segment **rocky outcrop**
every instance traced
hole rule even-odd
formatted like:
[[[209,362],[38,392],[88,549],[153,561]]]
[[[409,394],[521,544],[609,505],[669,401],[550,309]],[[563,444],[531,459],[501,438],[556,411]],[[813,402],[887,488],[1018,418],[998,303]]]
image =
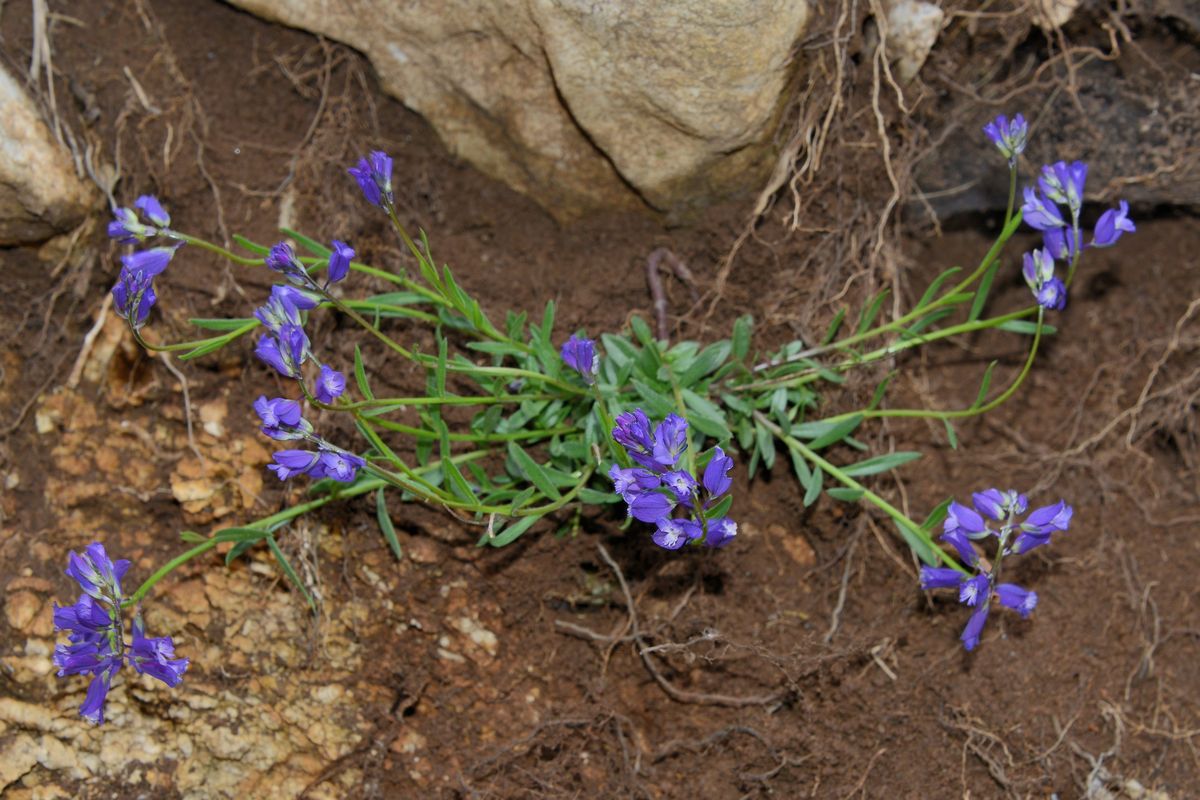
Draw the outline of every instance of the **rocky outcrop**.
[[[55,141],[34,104],[14,77],[0,66],[0,246],[42,241],[76,226],[83,220],[98,195],[93,186],[78,179],[72,168],[70,155]]]
[[[425,0],[403,3],[320,0],[230,0],[233,4],[264,17],[325,35],[361,50],[371,60],[386,90],[426,118],[452,152],[538,201],[560,218],[576,217],[594,208],[649,207],[676,212],[746,189],[757,189],[772,157],[771,139],[791,77],[793,48],[810,16],[806,0],[655,0],[598,3],[590,0]]]

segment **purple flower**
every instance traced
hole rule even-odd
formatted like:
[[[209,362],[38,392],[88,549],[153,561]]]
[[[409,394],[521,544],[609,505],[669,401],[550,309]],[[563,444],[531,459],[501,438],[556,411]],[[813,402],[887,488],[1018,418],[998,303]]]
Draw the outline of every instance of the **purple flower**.
[[[104,723],[104,705],[113,677],[120,668],[121,662],[116,660],[110,667],[97,673],[89,685],[84,703],[80,707],[81,716],[97,726]]]
[[[1055,504],[1037,509],[1030,514],[1020,527],[1021,532],[1014,544],[1012,549],[1014,553],[1022,554],[1042,545],[1048,544],[1053,533],[1068,530],[1074,509],[1062,500]]]
[[[947,516],[943,524],[944,534],[961,533],[972,539],[982,538],[990,533],[982,517],[974,510],[955,501],[950,504],[947,512]]]
[[[990,607],[989,603],[981,603],[971,616],[960,637],[966,650],[970,651],[978,646],[981,633],[986,621]]]
[[[637,495],[629,503],[629,515],[642,522],[655,523],[659,520],[669,516],[675,507],[676,503],[662,493],[655,491],[648,491]]]
[[[978,563],[978,555],[974,548],[971,540],[962,530],[957,529],[943,533],[940,540],[953,546],[963,561],[972,566]]]
[[[1001,604],[1019,612],[1023,618],[1028,618],[1036,606],[1038,601],[1037,593],[1013,584],[1006,584],[996,586],[996,594]]]
[[[320,301],[292,286],[276,284],[272,288],[271,293],[266,303],[255,310],[254,315],[269,331],[276,332],[285,325],[301,326],[300,310],[309,310],[319,305]]]
[[[1063,282],[1054,275],[1054,259],[1045,249],[1036,249],[1023,255],[1023,274],[1039,305],[1049,310],[1062,310],[1067,305],[1067,291]]]
[[[310,354],[309,341],[302,328],[297,325],[284,324],[276,334],[264,334],[258,341],[255,352],[258,357],[286,377],[301,378],[301,366]]]
[[[269,464],[268,469],[274,471],[280,480],[287,480],[299,474],[307,474],[317,466],[321,454],[316,452],[301,450],[285,450],[275,452],[273,456],[275,463]]]
[[[272,270],[283,274],[289,281],[302,286],[313,286],[312,280],[303,264],[299,260],[290,244],[285,241],[281,241],[272,247],[264,260],[265,265]]]
[[[114,210],[114,219],[107,225],[107,235],[121,244],[136,244],[154,235],[156,231],[153,227],[142,224],[133,209],[122,207]]]
[[[1016,157],[1025,150],[1028,128],[1024,116],[1018,113],[1011,121],[1003,114],[983,127],[984,132],[993,143],[1009,161],[1010,165],[1015,164]]]
[[[1082,231],[1076,228],[1050,228],[1043,231],[1043,244],[1046,252],[1051,258],[1071,262],[1084,247]]]
[[[699,525],[692,520],[663,518],[658,521],[656,530],[652,537],[653,541],[659,546],[669,550],[676,550],[691,541],[700,537],[703,533]]]
[[[649,420],[643,410],[639,408],[633,411],[620,414],[615,418],[616,426],[612,432],[613,439],[627,449],[631,458],[642,466],[653,471],[660,471],[664,468],[653,457],[654,442]]]
[[[1104,212],[1095,225],[1092,246],[1105,247],[1114,245],[1124,232],[1132,233],[1136,231],[1135,224],[1127,218],[1129,207],[1127,201],[1121,200],[1118,209],[1110,209]]]
[[[300,405],[295,401],[283,398],[276,398],[269,400],[263,394],[254,403],[254,408],[262,422],[262,432],[270,438],[283,441],[307,438],[312,432],[312,425],[302,418]]]
[[[974,506],[980,513],[998,521],[1004,519],[1009,513],[1020,514],[1024,512],[1027,506],[1027,498],[1022,494],[1011,490],[1003,492],[995,488],[991,488],[979,493],[973,493]]]
[[[344,393],[346,383],[345,376],[327,365],[322,365],[315,386],[315,395],[320,402],[330,404]]]
[[[134,621],[131,651],[128,657],[131,665],[138,674],[147,674],[165,683],[170,687],[175,687],[182,681],[183,675],[189,665],[189,659],[183,658],[175,659],[174,645],[170,637],[162,637],[150,638],[145,636],[144,623],[139,615]]]
[[[157,198],[151,195],[143,195],[135,199],[134,206],[138,210],[155,225],[161,228],[167,228],[170,224],[170,217],[160,203]]]
[[[356,166],[348,170],[358,183],[366,200],[373,205],[388,208],[394,204],[391,181],[393,166],[393,160],[381,151],[372,151],[368,157],[361,158]]]
[[[577,335],[573,334],[561,348],[561,357],[567,365],[578,372],[589,385],[593,383],[599,367],[599,358],[595,351],[594,341]]]
[[[1044,284],[1037,292],[1035,296],[1039,305],[1049,310],[1059,311],[1065,309],[1067,302],[1067,290],[1060,278],[1054,277]]]
[[[122,594],[120,582],[130,567],[130,561],[122,559],[115,561],[111,560],[102,544],[94,542],[86,547],[82,555],[70,552],[68,556],[68,566],[64,573],[78,582],[85,593],[96,599],[120,598]]]
[[[1088,168],[1084,162],[1076,161],[1069,165],[1062,160],[1052,165],[1043,166],[1038,183],[1045,196],[1056,203],[1068,205],[1073,217],[1077,218],[1082,205],[1085,180]]]
[[[1031,187],[1025,187],[1023,191],[1024,203],[1021,208],[1024,222],[1038,230],[1044,231],[1048,229],[1065,226],[1066,224],[1057,206],[1049,202]]]
[[[920,572],[920,585],[922,590],[929,590],[939,588],[957,588],[964,582],[965,576],[957,570],[952,568],[931,567],[922,565]]]
[[[152,278],[140,272],[135,273],[123,268],[112,290],[116,314],[127,320],[134,329],[139,329],[144,325],[157,298],[152,283]]]
[[[351,262],[356,254],[355,250],[345,243],[338,240],[333,240],[328,262],[328,281],[334,283],[343,280],[349,272]]]
[[[663,484],[673,492],[680,503],[688,507],[692,506],[692,499],[698,486],[696,479],[687,470],[673,470],[664,473],[662,477]]]
[[[327,445],[321,450],[316,466],[308,472],[313,478],[326,477],[344,483],[354,482],[358,471],[366,465],[366,461],[361,457],[343,450]]]
[[[733,466],[733,459],[725,454],[721,448],[718,446],[714,448],[713,454],[703,474],[703,484],[712,499],[719,497],[729,490],[732,481],[728,474]]]
[[[645,469],[637,468],[629,468],[623,469],[614,464],[610,469],[609,476],[614,481],[614,491],[622,497],[626,503],[630,503],[639,495],[658,488],[662,482],[660,477]]]
[[[990,578],[985,574],[978,574],[962,582],[959,593],[959,602],[969,606],[975,606],[981,603],[986,604],[990,598]]]
[[[144,275],[148,278],[152,278],[164,271],[175,254],[179,245],[152,248],[121,256],[123,267],[133,273],[139,273]]]
[[[98,602],[86,593],[81,596],[75,605],[61,607],[55,604],[53,610],[53,623],[56,629],[63,630],[71,629],[92,632],[100,632],[113,625],[113,620],[111,614],[106,607]]]
[[[707,521],[707,535],[705,539],[705,546],[719,548],[727,546],[734,540],[737,534],[737,523],[730,519],[724,517]]]
[[[656,428],[654,434],[653,454],[654,460],[665,468],[673,466],[678,462],[680,456],[687,447],[687,440],[686,436],[688,425],[687,420],[673,413],[667,416]]]

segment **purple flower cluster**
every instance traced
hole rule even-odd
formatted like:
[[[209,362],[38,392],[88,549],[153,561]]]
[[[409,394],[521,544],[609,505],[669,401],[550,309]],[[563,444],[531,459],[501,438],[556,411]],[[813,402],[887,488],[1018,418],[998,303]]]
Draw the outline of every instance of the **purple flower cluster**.
[[[955,568],[921,567],[921,589],[954,588],[959,591],[959,602],[975,609],[960,637],[967,651],[977,647],[994,596],[1004,606],[1017,611],[1026,618],[1038,604],[1037,594],[1012,583],[998,583],[1002,561],[1006,556],[1023,554],[1050,541],[1052,534],[1068,529],[1074,510],[1063,501],[1036,509],[1021,522],[1016,521],[1029,508],[1025,494],[993,488],[973,495],[973,508],[954,502],[949,507],[941,540],[952,546],[971,573],[966,575]],[[974,545],[991,537],[997,540],[995,559],[988,568],[981,561]]]
[[[366,157],[361,158],[356,166],[347,170],[358,183],[366,200],[373,205],[389,210],[395,207],[391,181],[394,161],[383,151],[373,151]]]
[[[155,247],[121,256],[122,267],[112,291],[116,313],[127,321],[136,331],[144,325],[157,298],[153,286],[153,278],[164,271],[180,245],[176,243],[171,245]],[[132,209],[123,207],[114,210],[114,220],[109,223],[107,230],[109,237],[122,244],[141,244],[157,236],[172,237],[173,233],[169,228],[170,218],[157,199],[149,195],[143,195],[135,201],[134,206],[148,220],[148,224],[141,222],[138,214]]]
[[[255,316],[267,330],[257,341],[255,352],[260,359],[286,377],[301,379],[303,362],[313,357],[310,342],[304,331],[300,311],[315,309],[320,301],[304,291],[288,285],[274,285],[266,303],[255,310]],[[327,365],[322,365],[315,385],[314,394],[320,402],[330,404],[345,392],[345,376]]]
[[[114,676],[126,662],[139,674],[147,674],[173,687],[180,683],[189,663],[187,658],[175,658],[174,647],[170,637],[147,638],[140,615],[136,616],[132,628],[132,643],[127,646],[123,634],[121,603],[123,595],[120,583],[131,563],[127,560],[111,561],[102,544],[92,542],[81,555],[74,552],[69,553],[66,574],[78,582],[83,591],[75,605],[54,608],[53,619],[56,629],[70,632],[69,644],[56,646],[53,661],[60,677],[77,674],[93,675],[80,714],[97,725],[104,722],[104,704]]]
[[[328,478],[345,483],[353,482],[366,463],[364,459],[330,443],[315,434],[312,424],[304,419],[298,402],[284,398],[267,399],[264,395],[254,402],[254,408],[262,423],[262,433],[278,441],[305,441],[315,446],[316,450],[293,449],[278,451],[274,454],[274,463],[267,466],[283,481],[301,474],[316,478]]]
[[[693,541],[700,541],[708,547],[724,547],[737,536],[737,524],[726,516],[710,517],[709,513],[729,490],[732,481],[728,474],[734,461],[716,446],[700,480],[678,464],[687,446],[687,420],[672,413],[652,430],[649,420],[641,409],[618,415],[612,436],[640,467],[622,468],[614,464],[609,473],[615,491],[627,502],[629,515],[643,522],[655,524],[654,542],[665,549],[676,550]],[[681,517],[673,516],[678,508],[686,513]]]

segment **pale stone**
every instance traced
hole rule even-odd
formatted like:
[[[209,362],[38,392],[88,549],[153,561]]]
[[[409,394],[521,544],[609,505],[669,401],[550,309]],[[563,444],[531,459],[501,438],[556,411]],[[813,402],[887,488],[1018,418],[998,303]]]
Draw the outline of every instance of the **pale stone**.
[[[895,74],[900,83],[909,83],[917,74],[938,39],[945,13],[934,3],[917,0],[891,0],[886,7],[886,21],[887,25],[886,44],[889,57],[895,61]]]
[[[73,169],[70,155],[53,137],[33,101],[27,96],[19,82],[5,68],[0,68],[0,246],[42,241],[78,225],[85,217],[99,195],[93,186],[78,179]]]
[[[420,0],[399,4],[378,0],[349,4],[335,0],[231,0],[233,4],[270,19],[328,36],[360,50],[371,60],[386,90],[429,120],[451,152],[535,199],[561,219],[576,217],[596,208],[650,207],[676,212],[757,187],[774,161],[772,140],[794,72],[793,51],[810,17],[806,0],[651,0],[603,3],[585,0]]]
[[[8,595],[5,601],[5,615],[10,627],[19,632],[24,632],[31,623],[42,605],[41,599],[31,592],[19,591]]]

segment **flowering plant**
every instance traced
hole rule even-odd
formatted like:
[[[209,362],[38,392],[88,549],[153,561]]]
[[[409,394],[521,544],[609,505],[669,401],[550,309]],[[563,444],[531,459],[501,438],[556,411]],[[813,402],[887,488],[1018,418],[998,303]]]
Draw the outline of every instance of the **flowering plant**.
[[[193,547],[153,574],[130,599],[119,595],[124,568],[93,555],[107,612],[84,600],[62,619],[82,660],[63,658],[64,672],[86,671],[106,685],[122,662],[154,670],[169,683],[181,676],[187,660],[171,661],[169,643],[154,645],[157,661],[139,655],[148,645],[135,622],[132,656],[124,654],[117,609],[136,603],[170,571],[221,543],[232,543],[227,562],[264,543],[309,603],[314,602],[274,538],[291,520],[335,500],[373,494],[381,532],[398,558],[402,554],[387,503],[389,493],[443,507],[464,523],[480,526],[480,546],[505,547],[544,519],[573,531],[582,506],[625,502],[629,519],[654,525],[651,541],[669,551],[695,544],[721,548],[736,540],[737,524],[730,518],[733,450],[741,453],[751,477],[786,451],[809,506],[823,493],[843,502],[868,502],[888,516],[922,563],[924,587],[956,587],[975,612],[963,642],[974,647],[992,596],[1027,615],[1037,595],[997,580],[1003,555],[1026,552],[1070,521],[1069,506],[1038,510],[1018,526],[1024,496],[992,490],[975,496],[975,510],[947,501],[918,524],[860,480],[918,459],[920,452],[887,452],[847,463],[839,454],[868,449],[853,435],[867,421],[891,416],[940,419],[951,446],[958,446],[953,421],[988,412],[1012,396],[1030,371],[1043,336],[1054,333],[1044,315],[1063,309],[1080,259],[1087,248],[1109,246],[1134,229],[1125,202],[1101,216],[1088,243],[1080,225],[1087,166],[1062,162],[1046,166],[1016,206],[1018,164],[1028,136],[1027,123],[1020,115],[998,118],[983,129],[1009,163],[1009,200],[1001,233],[975,269],[960,279],[958,266],[938,274],[911,310],[879,322],[886,291],[868,300],[851,331],[844,333],[845,311],[836,316],[819,342],[794,341],[766,355],[753,350],[753,318],[738,318],[729,337],[703,346],[693,340],[668,344],[636,315],[626,330],[589,338],[577,331],[556,347],[554,301],[548,302],[538,322],[514,311],[497,324],[434,258],[425,235],[412,239],[396,214],[391,158],[375,151],[349,170],[367,202],[387,215],[415,270],[370,265],[346,242],[335,239],[328,246],[290,229],[271,247],[234,237],[244,255],[176,230],[159,200],[146,195],[116,212],[108,233],[118,243],[144,247],[125,255],[112,298],[141,345],[197,359],[257,332],[253,353],[295,387],[291,397],[260,397],[252,403],[265,435],[290,446],[276,452],[270,468],[279,479],[312,478],[311,499],[275,514],[207,536],[184,534]],[[984,370],[976,401],[963,410],[884,407],[890,375],[878,384],[868,405],[852,412],[821,416],[821,389],[843,383],[846,374],[926,344],[987,329],[1032,336],[1025,363],[1004,389],[990,391],[995,361]],[[281,277],[250,318],[191,320],[214,335],[191,341],[151,346],[141,335],[158,298],[153,284],[183,245],[208,251],[241,266],[268,269]],[[348,366],[324,362],[304,330],[310,314],[336,312],[353,321],[392,358],[409,361],[426,375],[422,394],[379,397],[360,346]],[[1024,255],[1023,271],[1034,297],[1030,305],[987,317],[988,296],[1006,245],[1023,222],[1043,233],[1043,247]],[[306,407],[348,415],[361,439],[356,445],[322,436],[304,416]],[[985,570],[972,543],[994,536],[998,554]],[[341,289],[352,277],[383,290],[344,300]],[[467,425],[452,425],[442,411],[455,406],[478,409]],[[432,332],[435,353],[409,343],[414,325]],[[944,518],[946,551],[931,533]],[[993,531],[980,515],[1004,523]]]

